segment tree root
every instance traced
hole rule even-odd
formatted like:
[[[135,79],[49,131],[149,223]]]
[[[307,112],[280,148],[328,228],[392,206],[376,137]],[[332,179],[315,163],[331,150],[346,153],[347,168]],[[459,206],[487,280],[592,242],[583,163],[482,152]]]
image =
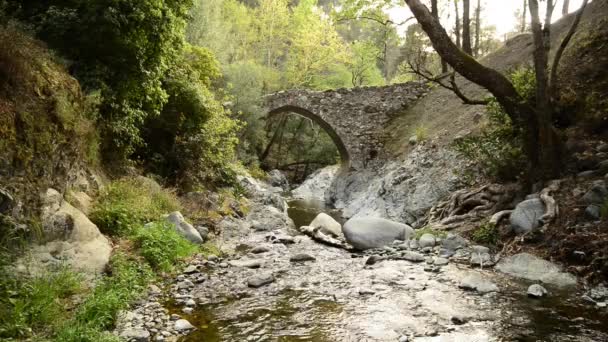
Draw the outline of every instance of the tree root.
[[[345,242],[332,237],[327,235],[320,231],[321,227],[314,228],[309,226],[303,226],[299,228],[299,231],[307,235],[316,241],[329,246],[340,248],[349,250],[353,248]]]
[[[453,194],[445,201],[439,203],[431,209],[430,214],[429,223],[437,226],[441,229],[452,229],[459,226],[465,222],[478,221],[492,215],[498,210],[505,208],[513,199],[517,188],[516,184],[503,185],[497,184],[490,184],[474,189],[464,189],[457,191]],[[507,213],[502,213],[503,217]],[[496,219],[501,219],[501,216]]]
[[[561,183],[559,180],[555,180],[548,183],[550,184],[540,192],[540,199],[545,205],[546,210],[544,215],[540,219],[544,226],[545,226],[552,222],[556,218],[559,213],[559,208],[555,200],[551,194],[559,190]]]

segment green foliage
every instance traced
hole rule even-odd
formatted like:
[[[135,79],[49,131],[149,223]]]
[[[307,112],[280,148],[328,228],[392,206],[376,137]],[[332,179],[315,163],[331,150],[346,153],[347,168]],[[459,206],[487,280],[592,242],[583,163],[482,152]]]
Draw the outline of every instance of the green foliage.
[[[522,128],[513,124],[506,112],[493,97],[485,109],[488,115],[488,124],[484,131],[478,136],[468,136],[454,141],[454,148],[464,157],[477,163],[486,175],[503,181],[512,180],[519,176],[521,171],[525,169],[525,156],[523,152]],[[528,101],[533,101],[535,89],[535,76],[532,68],[520,68],[511,73],[510,77],[517,91]]]
[[[499,232],[497,226],[491,223],[486,221],[479,225],[471,234],[471,238],[474,242],[486,245],[496,245],[499,240]]]
[[[132,1],[126,0],[106,1],[54,0],[45,2],[8,0],[9,4],[22,6],[15,14],[24,21],[32,23],[41,38],[74,62],[72,69],[87,90],[101,90],[102,98],[100,124],[105,152],[110,155],[125,158],[133,151],[133,147],[141,143],[139,128],[149,114],[158,114],[167,100],[167,95],[162,86],[162,77],[174,65],[181,53],[187,15],[192,0]]]
[[[0,338],[23,338],[32,336],[33,332],[49,329],[67,316],[62,304],[70,297],[81,290],[82,284],[82,278],[77,274],[67,269],[62,269],[55,272],[41,275],[33,278],[18,278],[14,276],[0,280]]]
[[[186,191],[194,188],[199,184],[223,184],[232,182],[234,178],[231,164],[235,161],[236,132],[240,124],[231,117],[208,87],[220,76],[218,62],[208,50],[200,47],[189,47],[183,57],[182,63],[168,74],[164,82],[169,99],[159,116],[149,118],[144,127],[144,139],[147,145],[138,151],[138,155],[146,161],[146,169],[167,179],[173,184],[178,185]]]
[[[153,279],[153,274],[149,266],[123,253],[118,253],[111,258],[111,275],[102,279],[97,285],[93,291],[77,309],[71,319],[63,322],[55,337],[55,341],[117,341],[117,339],[104,331],[114,328],[119,312],[127,308],[131,302],[145,294],[145,286]]]
[[[198,250],[197,246],[190,242],[174,230],[170,224],[162,222],[156,222],[150,225],[136,229],[132,238],[139,254],[144,257],[149,264],[156,269],[166,271],[170,271],[178,260],[192,255]]]
[[[115,181],[106,186],[97,198],[90,215],[91,220],[106,234],[123,236],[133,231],[135,226],[157,220],[163,215],[180,209],[180,203],[174,194],[163,189],[151,180],[142,178],[124,179]]]
[[[415,136],[418,142],[420,142],[425,141],[428,137],[428,130],[424,125],[420,125],[416,127],[415,132]]]

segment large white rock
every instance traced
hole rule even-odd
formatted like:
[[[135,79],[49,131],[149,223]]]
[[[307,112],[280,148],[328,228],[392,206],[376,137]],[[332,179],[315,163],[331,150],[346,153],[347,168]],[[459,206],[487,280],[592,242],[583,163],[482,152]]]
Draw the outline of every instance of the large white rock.
[[[362,250],[381,247],[391,244],[393,241],[398,240],[404,241],[409,239],[414,236],[414,232],[413,228],[405,224],[400,223],[377,217],[356,217],[348,220],[344,225],[342,229],[344,235],[347,242],[357,249]]]
[[[46,266],[66,265],[77,271],[92,274],[102,273],[109,261],[112,249],[110,242],[105,236],[101,234],[97,226],[90,221],[85,214],[62,199],[61,193],[49,188],[43,197],[42,217],[44,238],[49,242],[41,245],[33,246],[27,256],[17,262],[18,268],[23,268],[22,270],[32,274],[40,273],[46,270]]]
[[[537,198],[532,198],[524,201],[518,204],[510,217],[511,226],[516,234],[523,234],[531,231],[540,225],[540,218],[545,214],[545,207],[542,201]]]
[[[324,213],[319,213],[315,218],[315,219],[308,225],[314,229],[319,228],[322,233],[331,235],[335,237],[343,237],[342,228],[341,224],[329,215]]]
[[[187,239],[192,242],[198,244],[202,244],[204,241],[198,231],[189,223],[185,219],[182,214],[178,210],[166,216],[165,218],[167,222],[171,223],[175,230]]]

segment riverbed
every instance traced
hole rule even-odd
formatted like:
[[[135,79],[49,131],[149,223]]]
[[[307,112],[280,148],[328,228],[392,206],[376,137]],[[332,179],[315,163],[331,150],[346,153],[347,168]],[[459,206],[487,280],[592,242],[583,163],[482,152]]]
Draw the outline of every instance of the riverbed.
[[[188,294],[198,302],[193,314],[184,314],[178,304],[170,309],[192,323],[197,328],[179,341],[458,341],[608,341],[608,311],[583,302],[580,293],[549,288],[549,297],[541,299],[528,298],[526,291],[528,284],[496,273],[489,269],[481,270],[453,262],[430,272],[425,262],[417,263],[400,260],[388,260],[372,265],[365,265],[368,256],[320,244],[305,236],[295,234],[294,243],[268,243],[268,232],[252,232],[246,239],[240,241],[239,254],[231,258],[238,260],[261,260],[261,268],[235,267],[225,262],[205,270],[207,280],[193,288]],[[296,200],[289,203],[288,213],[297,226],[307,224],[320,212],[325,212],[343,222],[339,211],[333,210],[317,200]],[[497,285],[499,292],[481,293],[460,288],[461,280],[473,273]],[[248,287],[246,279],[267,271],[274,273],[275,282],[259,288]],[[306,262],[290,262],[290,256],[305,252],[316,260]],[[267,247],[267,252],[255,254],[248,251],[260,246]]]

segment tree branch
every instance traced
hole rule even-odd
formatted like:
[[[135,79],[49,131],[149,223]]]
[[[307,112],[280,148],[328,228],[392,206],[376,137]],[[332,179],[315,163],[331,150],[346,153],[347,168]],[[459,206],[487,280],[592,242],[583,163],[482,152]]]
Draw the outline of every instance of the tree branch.
[[[533,113],[533,109],[527,106],[512,84],[506,77],[496,70],[485,66],[478,62],[455,45],[439,21],[433,17],[426,6],[422,4],[420,0],[405,0],[405,1],[423,29],[429,37],[435,50],[454,70],[469,80],[485,88],[496,97],[497,101],[501,104],[514,122],[523,123]]]
[[[437,84],[442,87],[451,91],[461,99],[464,104],[471,105],[487,105],[489,101],[487,100],[477,100],[468,98],[460,89],[457,84],[455,80],[455,72],[448,73],[444,73],[433,77],[432,75],[427,74],[419,68],[414,66],[409,60],[407,62],[410,68],[412,73],[421,77],[428,81],[433,82]],[[450,78],[450,85],[445,84],[442,80],[449,76]]]
[[[584,11],[588,3],[588,0],[584,0],[582,5],[579,11],[576,15],[575,19],[566,35],[562,41],[555,54],[553,62],[551,68],[551,73],[549,83],[550,94],[553,99],[556,95],[557,83],[557,74],[559,63],[566,48],[570,42],[573,36],[576,31],[584,13]]]

